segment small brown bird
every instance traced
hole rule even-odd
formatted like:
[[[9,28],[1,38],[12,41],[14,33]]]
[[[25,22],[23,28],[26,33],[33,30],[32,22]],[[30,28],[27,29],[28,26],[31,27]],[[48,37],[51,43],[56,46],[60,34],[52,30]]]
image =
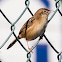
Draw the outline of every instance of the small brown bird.
[[[28,44],[28,40],[29,41],[33,40],[40,36],[42,36],[45,31],[46,25],[47,27],[48,15],[53,11],[49,11],[51,10],[44,8],[39,9],[29,20],[27,24],[27,21],[22,27],[19,33],[18,38],[18,39],[25,38],[26,38],[27,42],[27,46]],[[17,41],[16,39],[8,46],[7,50],[8,49],[14,45]],[[31,47],[30,49],[28,45],[28,49],[31,51]],[[26,24],[27,26],[27,31],[26,28]]]

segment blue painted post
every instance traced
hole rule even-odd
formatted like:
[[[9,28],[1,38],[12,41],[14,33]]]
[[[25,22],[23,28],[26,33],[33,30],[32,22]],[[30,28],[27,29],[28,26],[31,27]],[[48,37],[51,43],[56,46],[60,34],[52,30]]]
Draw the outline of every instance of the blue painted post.
[[[48,50],[47,45],[37,45],[36,50],[36,62],[48,62]]]

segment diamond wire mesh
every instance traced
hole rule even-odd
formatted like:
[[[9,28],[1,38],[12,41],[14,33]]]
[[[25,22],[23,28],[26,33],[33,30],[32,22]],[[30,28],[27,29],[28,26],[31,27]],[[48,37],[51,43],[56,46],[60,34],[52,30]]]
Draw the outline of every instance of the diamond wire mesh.
[[[28,9],[28,10],[33,17],[33,14],[28,6],[29,6],[30,2],[29,0],[25,0],[25,3],[26,7],[18,18],[14,23],[11,22],[2,11],[0,8],[0,11],[1,13],[8,22],[9,23],[11,24],[11,32],[7,38],[4,42],[0,47],[0,49],[3,47],[8,40],[8,38],[9,40],[12,34],[14,35],[16,39],[27,53],[27,58],[28,58],[26,62],[29,62],[27,61],[31,62],[30,57],[31,59],[31,51],[28,51],[24,46],[19,40],[14,32],[15,28],[15,25],[23,15],[27,9]],[[61,62],[62,56],[61,54],[62,52],[58,52],[50,42],[46,36],[44,35],[46,34],[43,35],[46,40],[53,49],[58,55],[57,58],[58,58],[58,62]],[[55,11],[48,21],[48,24],[52,18],[53,18],[57,11],[59,12],[62,17],[62,14],[59,8],[60,6],[60,0],[55,0],[56,4],[56,10]],[[39,38],[39,39],[36,43],[32,49],[33,50],[39,42],[41,38]],[[29,21],[28,21],[26,25],[26,31],[27,29],[27,25]],[[62,0],[61,0],[61,1],[62,1]]]

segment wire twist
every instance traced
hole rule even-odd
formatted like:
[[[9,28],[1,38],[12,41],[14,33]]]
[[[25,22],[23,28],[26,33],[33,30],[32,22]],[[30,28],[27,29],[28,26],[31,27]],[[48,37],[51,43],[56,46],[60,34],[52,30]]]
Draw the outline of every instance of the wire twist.
[[[62,17],[62,14],[59,8],[58,11]],[[56,9],[57,7],[57,5],[58,1],[56,4]]]
[[[61,62],[62,57],[61,53],[62,55],[62,52],[60,52],[57,57],[58,61],[59,62]]]

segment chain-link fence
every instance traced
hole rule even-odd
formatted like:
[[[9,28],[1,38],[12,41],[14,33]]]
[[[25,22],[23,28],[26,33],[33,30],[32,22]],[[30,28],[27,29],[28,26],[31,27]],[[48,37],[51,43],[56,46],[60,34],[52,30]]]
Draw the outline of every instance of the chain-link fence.
[[[15,28],[16,30],[15,25],[23,15],[27,9],[28,9],[28,10],[33,17],[33,14],[30,9],[29,7],[30,1],[29,0],[25,0],[25,3],[26,7],[18,18],[14,23],[11,22],[2,11],[0,8],[0,13],[2,14],[9,24],[11,24],[11,32],[7,38],[4,42],[0,47],[0,50],[10,38],[12,34],[13,34],[18,42],[19,42],[22,47],[27,53],[27,61],[25,62],[31,62],[30,58],[31,56],[31,51],[28,51],[17,37],[15,33],[14,32]],[[44,33],[43,36],[52,48],[58,55],[57,58],[58,58],[58,62],[61,62],[62,56],[62,54],[61,56],[62,52],[57,51],[55,47],[52,45]],[[56,13],[58,11],[62,17],[62,14],[59,8],[60,6],[60,0],[53,0],[57,3],[55,3],[56,7],[56,9],[54,13],[52,15],[48,21],[48,23],[49,23]],[[40,37],[39,39],[33,47],[32,50],[34,49],[41,39]],[[29,21],[29,19],[26,25],[26,31],[27,29],[27,25]],[[61,0],[61,1],[62,1],[62,0]]]

